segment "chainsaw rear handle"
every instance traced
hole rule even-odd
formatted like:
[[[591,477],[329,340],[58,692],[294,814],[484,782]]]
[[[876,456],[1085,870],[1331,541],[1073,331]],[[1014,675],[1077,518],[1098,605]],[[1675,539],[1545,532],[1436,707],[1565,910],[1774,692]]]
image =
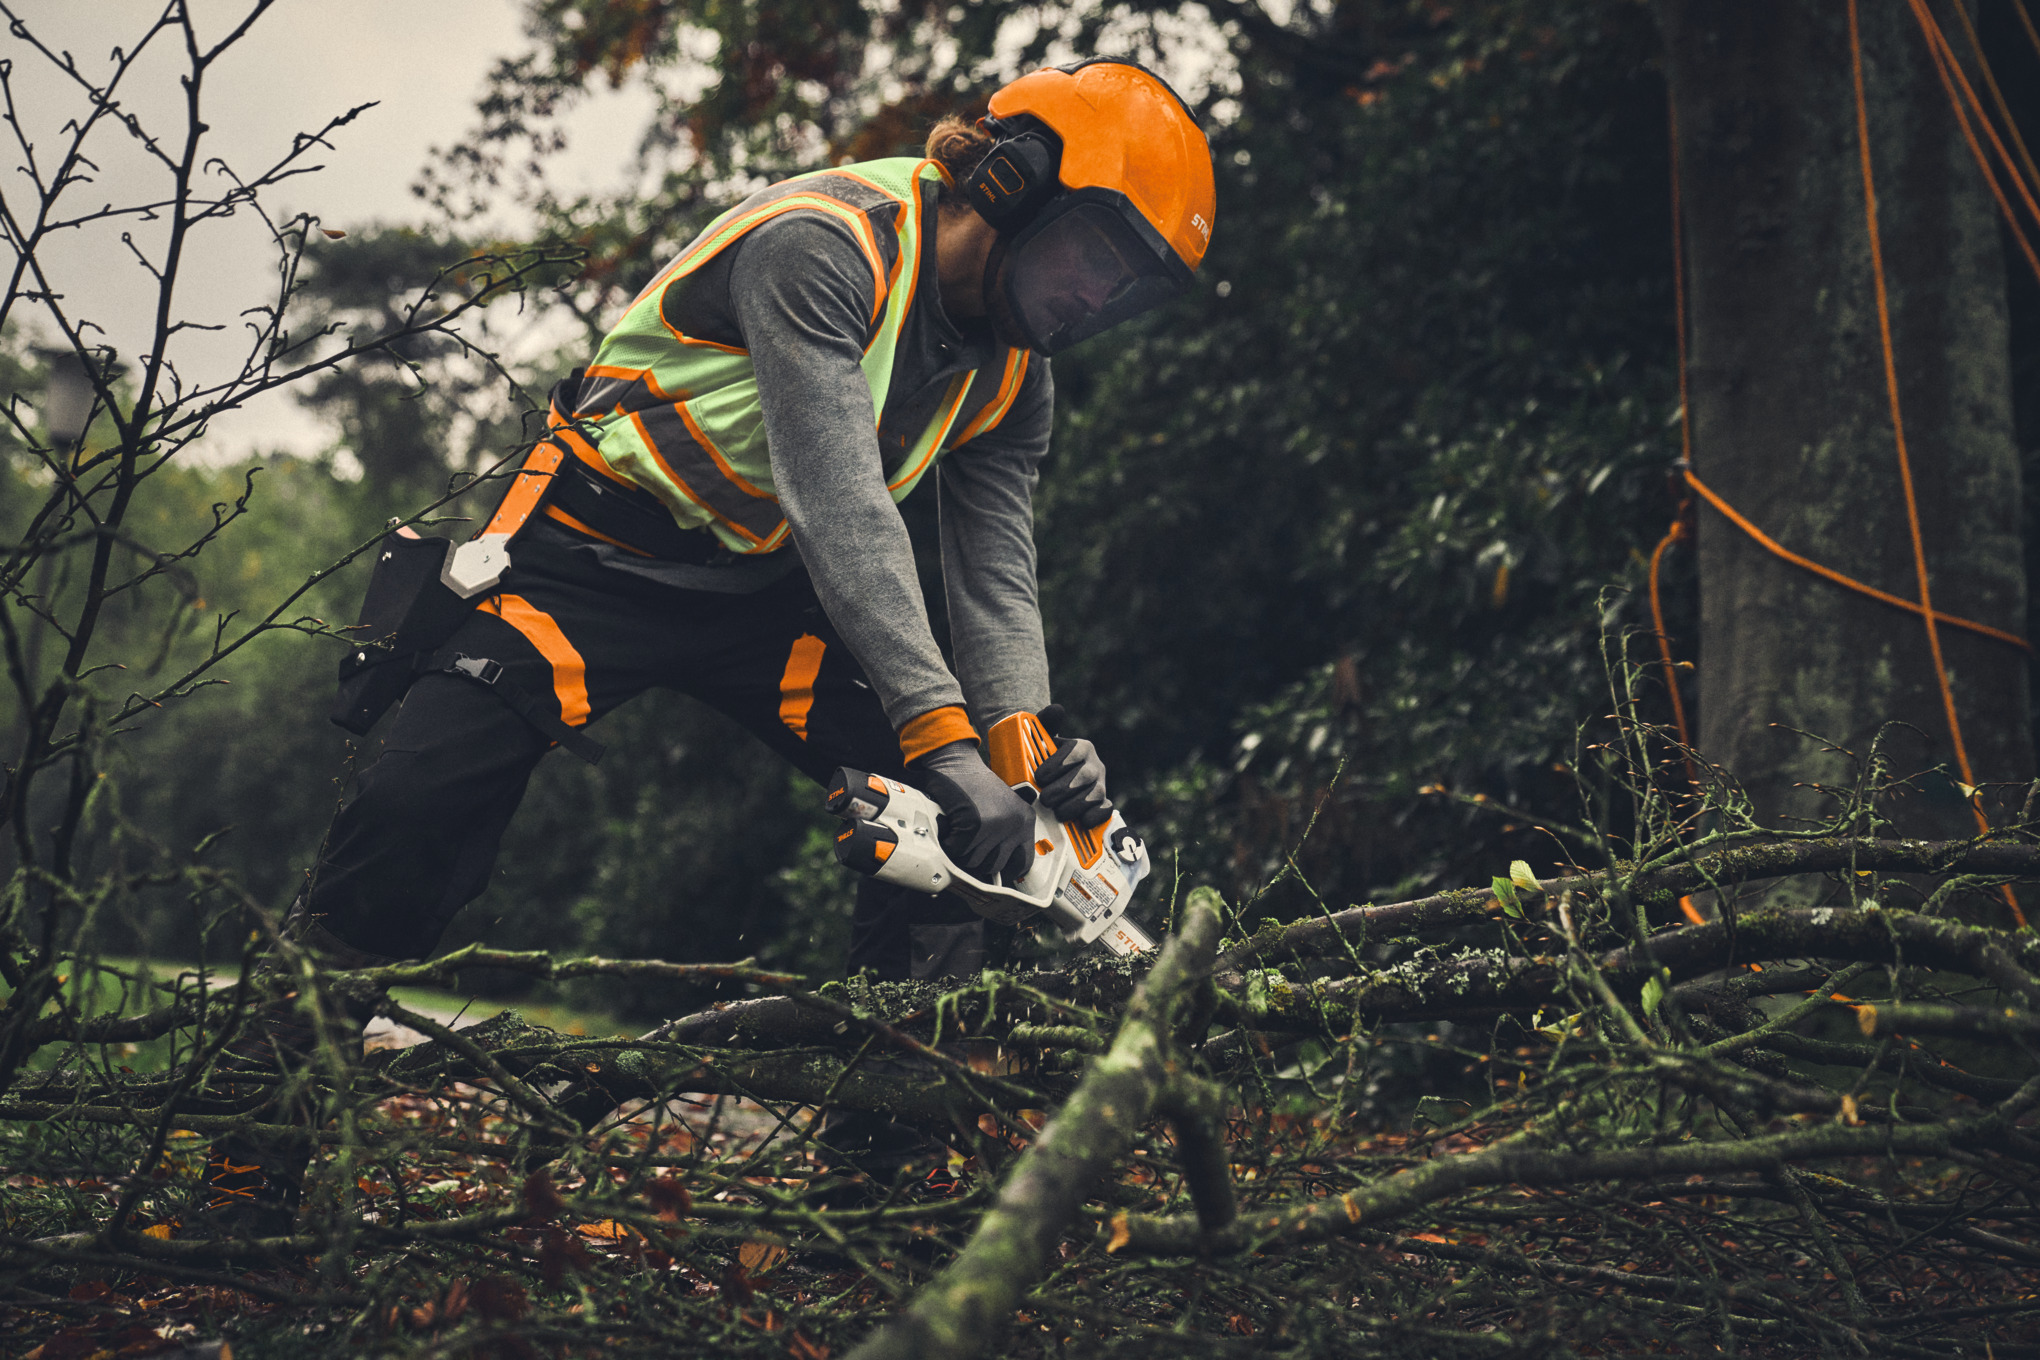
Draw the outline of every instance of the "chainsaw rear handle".
[[[941,810],[934,800],[908,785],[847,767],[837,770],[826,786],[826,808],[846,822],[835,841],[835,857],[846,867],[914,891],[932,894],[955,891],[979,914],[1001,924],[1016,925],[1056,905],[1056,881],[1047,875],[1044,888],[1031,893],[1009,884],[981,881],[951,861],[939,842]]]
[[[860,872],[875,874],[892,859],[900,844],[902,830],[917,839],[925,829],[939,851],[940,810],[933,800],[909,786],[899,786],[880,776],[845,767],[836,770],[825,789],[825,809],[848,823],[836,840],[837,862]],[[957,887],[1010,900],[1033,910],[1046,909],[1054,893],[1028,894],[998,879],[987,884],[948,859],[945,851],[939,873],[932,865],[924,877],[932,885],[940,876],[952,881],[925,890],[942,891]],[[913,803],[912,807],[894,808],[899,801]],[[925,815],[928,827],[920,824]],[[887,819],[888,808],[895,814]]]
[[[1143,843],[1116,812],[1108,825],[1089,830],[1059,822],[1045,807],[1036,806],[1035,863],[1017,884],[981,881],[951,861],[939,841],[941,809],[929,796],[903,783],[850,768],[838,769],[826,785],[825,807],[845,822],[835,841],[836,859],[847,868],[914,891],[929,893],[954,892],[983,917],[1009,927],[1051,920],[1069,944],[1095,944],[1120,958],[1152,949],[1155,942],[1125,914],[1133,892],[1150,868]]]

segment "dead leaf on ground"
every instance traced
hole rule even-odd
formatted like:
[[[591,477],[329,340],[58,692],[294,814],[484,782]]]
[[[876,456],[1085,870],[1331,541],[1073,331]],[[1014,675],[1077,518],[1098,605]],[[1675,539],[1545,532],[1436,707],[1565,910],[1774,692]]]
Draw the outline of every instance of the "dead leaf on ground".
[[[528,1296],[522,1284],[506,1276],[494,1275],[484,1277],[474,1285],[471,1296],[474,1308],[483,1318],[493,1322],[515,1321],[523,1317],[528,1309]]]
[[[685,1186],[675,1177],[658,1177],[649,1181],[646,1187],[647,1196],[657,1208],[661,1219],[673,1222],[686,1215],[691,1210],[691,1198]]]
[[[440,1298],[410,1311],[410,1322],[414,1328],[425,1330],[455,1322],[467,1312],[469,1289],[466,1279],[454,1279]]]
[[[775,1244],[753,1241],[743,1243],[739,1248],[738,1255],[739,1261],[747,1274],[754,1277],[765,1274],[779,1266],[788,1256],[788,1248]]]
[[[523,1187],[523,1196],[526,1207],[534,1220],[543,1221],[557,1215],[565,1208],[564,1201],[555,1188],[547,1171],[541,1168],[527,1177]]]

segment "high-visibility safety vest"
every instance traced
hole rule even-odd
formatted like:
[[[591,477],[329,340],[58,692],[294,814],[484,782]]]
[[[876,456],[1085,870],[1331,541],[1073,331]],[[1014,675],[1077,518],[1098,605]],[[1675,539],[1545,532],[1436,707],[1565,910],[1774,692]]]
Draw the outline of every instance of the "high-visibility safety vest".
[[[718,218],[642,291],[601,345],[573,400],[575,423],[590,438],[565,441],[585,462],[656,494],[683,528],[709,527],[726,547],[739,554],[769,553],[787,543],[788,527],[774,489],[755,371],[746,350],[683,334],[665,318],[666,292],[761,224],[789,212],[822,213],[849,226],[873,270],[876,300],[861,366],[877,413],[885,408],[901,343],[924,268],[934,269],[933,206],[928,190],[948,178],[936,161],[899,158],[860,163],[799,176],[764,189]],[[881,440],[884,474],[893,500],[903,500],[943,454],[997,425],[1011,409],[1026,371],[1028,351],[1011,349],[1000,366],[955,375],[926,427]]]

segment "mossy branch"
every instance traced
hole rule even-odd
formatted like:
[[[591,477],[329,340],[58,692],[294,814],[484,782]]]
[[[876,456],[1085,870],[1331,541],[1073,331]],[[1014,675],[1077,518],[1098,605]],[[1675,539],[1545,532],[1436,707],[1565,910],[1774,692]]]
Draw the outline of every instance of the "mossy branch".
[[[1193,1002],[1196,985],[1207,973],[1221,928],[1217,893],[1201,888],[1191,895],[1180,933],[1168,942],[1136,994],[1108,1052],[1093,1062],[1075,1092],[1023,1156],[1001,1194],[957,1259],[924,1289],[906,1311],[851,1353],[851,1360],[952,1360],[981,1353],[1046,1269],[1056,1247],[1096,1183],[1118,1163],[1182,1069],[1172,1030]]]
[[[2018,842],[1967,840],[1939,841],[1834,836],[1738,846],[1653,867],[1630,866],[1548,881],[1543,886],[1548,897],[1567,892],[1587,896],[1624,886],[1636,898],[1669,897],[1734,884],[1797,875],[1845,871],[1942,874],[1965,873],[2012,879],[2040,876],[2040,846]],[[1504,912],[1493,890],[1465,887],[1402,903],[1360,906],[1284,927],[1265,929],[1218,957],[1214,971],[1222,984],[1242,969],[1294,960],[1341,956],[1368,941],[1499,918]]]

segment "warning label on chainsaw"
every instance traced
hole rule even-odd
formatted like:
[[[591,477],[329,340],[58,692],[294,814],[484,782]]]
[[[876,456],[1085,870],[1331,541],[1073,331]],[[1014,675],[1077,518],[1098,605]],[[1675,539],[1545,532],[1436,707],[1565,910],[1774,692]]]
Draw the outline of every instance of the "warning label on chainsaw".
[[[1096,921],[1111,913],[1118,894],[1117,888],[1101,877],[1077,869],[1060,893],[1064,901],[1087,920]]]

